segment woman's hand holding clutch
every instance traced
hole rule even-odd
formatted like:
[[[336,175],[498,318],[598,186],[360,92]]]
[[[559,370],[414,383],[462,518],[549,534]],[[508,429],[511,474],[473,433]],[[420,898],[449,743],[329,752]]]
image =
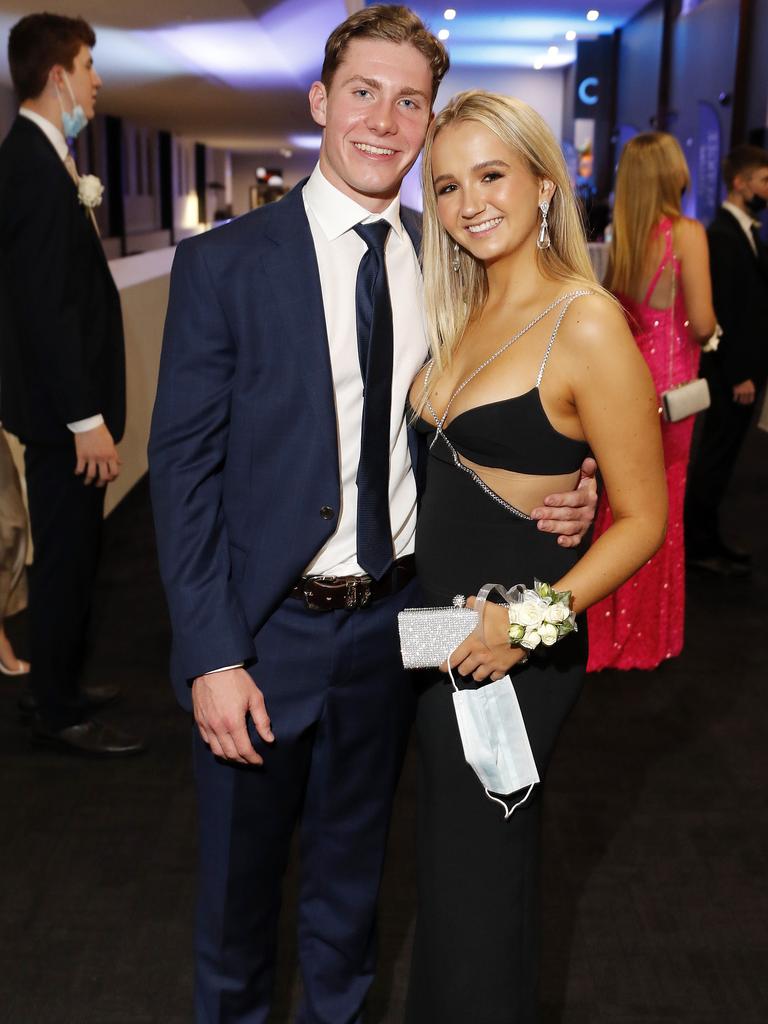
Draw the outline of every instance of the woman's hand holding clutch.
[[[457,669],[461,676],[470,676],[477,682],[501,679],[510,669],[526,660],[528,654],[524,649],[511,646],[508,638],[509,620],[507,606],[486,602],[483,619],[484,624],[485,642],[473,633],[457,648],[450,658],[451,667]],[[471,608],[475,606],[475,597],[469,597],[466,605]],[[448,672],[447,661],[440,665],[440,671]]]

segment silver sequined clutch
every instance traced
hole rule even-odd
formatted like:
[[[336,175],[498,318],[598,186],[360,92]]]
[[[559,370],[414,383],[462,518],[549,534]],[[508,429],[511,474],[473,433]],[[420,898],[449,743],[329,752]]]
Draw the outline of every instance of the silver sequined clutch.
[[[406,669],[438,667],[455,648],[461,644],[478,625],[478,615],[476,611],[457,605],[450,607],[416,608],[404,610],[397,615],[403,664]]]

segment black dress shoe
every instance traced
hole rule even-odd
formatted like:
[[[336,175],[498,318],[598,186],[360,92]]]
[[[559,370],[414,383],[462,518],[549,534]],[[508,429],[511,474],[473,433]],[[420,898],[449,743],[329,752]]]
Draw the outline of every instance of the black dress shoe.
[[[116,702],[121,696],[120,687],[116,684],[103,684],[81,689],[80,697],[80,705],[83,711],[87,713]],[[40,704],[36,695],[27,690],[19,699],[17,705],[22,723],[29,724],[33,716],[40,712]]]
[[[723,577],[742,577],[750,574],[750,565],[733,561],[720,554],[713,553],[706,555],[695,555],[689,554],[686,559],[686,564],[689,569],[699,570]]]
[[[145,743],[141,740],[119,731],[103,722],[91,719],[59,730],[54,730],[38,721],[34,723],[31,736],[34,743],[52,747],[62,752],[76,753],[90,756],[115,757],[134,755],[145,751]]]
[[[717,554],[730,561],[738,565],[743,565],[747,566],[751,565],[751,556],[746,552],[738,548],[732,547],[721,540],[718,545]]]

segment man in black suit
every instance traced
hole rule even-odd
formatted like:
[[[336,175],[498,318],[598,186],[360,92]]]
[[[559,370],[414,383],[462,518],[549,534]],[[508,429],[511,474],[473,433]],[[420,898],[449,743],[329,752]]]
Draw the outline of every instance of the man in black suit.
[[[749,571],[749,556],[723,542],[719,526],[719,509],[752,418],[754,407],[768,377],[768,250],[759,237],[759,215],[768,204],[768,151],[755,146],[737,146],[724,160],[723,169],[728,195],[708,230],[714,306],[723,334],[717,351],[702,356],[702,371],[709,383],[712,403],[704,418],[700,441],[690,469],[685,518],[688,565],[725,575],[742,574]]]
[[[79,684],[100,542],[105,486],[119,474],[120,462],[116,448],[125,424],[124,345],[119,297],[103,253],[87,191],[81,185],[65,136],[72,138],[92,119],[100,81],[90,52],[96,37],[86,21],[48,14],[24,17],[11,30],[8,47],[10,70],[21,110],[0,150],[0,284],[2,317],[0,414],[5,427],[25,443],[26,476],[34,551],[30,598],[31,693],[21,709],[34,714],[33,738],[56,748],[100,755],[118,755],[140,751],[141,743],[90,717],[92,710],[117,698],[117,688],[107,684],[84,691]]]

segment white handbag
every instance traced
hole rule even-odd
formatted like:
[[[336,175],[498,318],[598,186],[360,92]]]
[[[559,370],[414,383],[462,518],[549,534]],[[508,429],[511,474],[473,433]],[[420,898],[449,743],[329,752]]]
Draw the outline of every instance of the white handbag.
[[[675,423],[709,408],[711,399],[708,383],[705,378],[698,377],[667,390],[661,394],[662,414],[667,422]]]
[[[660,394],[661,412],[666,422],[675,423],[685,419],[709,408],[711,401],[708,381],[701,377],[693,377],[692,379],[670,388]],[[672,285],[671,326],[669,345],[668,380],[672,376],[675,336],[675,327],[674,320],[676,300],[676,274],[673,266]]]

